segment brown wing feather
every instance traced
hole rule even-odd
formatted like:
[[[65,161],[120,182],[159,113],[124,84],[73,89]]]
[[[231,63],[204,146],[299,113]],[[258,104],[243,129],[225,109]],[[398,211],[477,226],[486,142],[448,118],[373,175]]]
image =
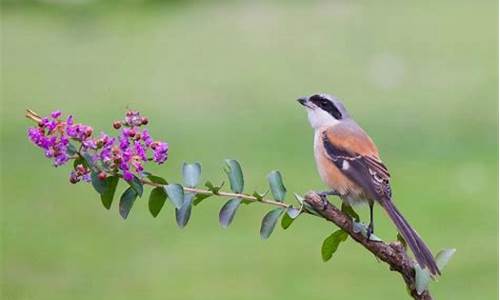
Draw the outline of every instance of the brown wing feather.
[[[324,131],[322,139],[324,148],[327,156],[337,167],[343,174],[362,188],[367,196],[374,200],[388,199],[392,196],[389,181],[390,175],[387,169],[378,156],[378,150],[370,138],[360,128],[355,130],[350,130],[350,127],[344,128],[336,127]]]

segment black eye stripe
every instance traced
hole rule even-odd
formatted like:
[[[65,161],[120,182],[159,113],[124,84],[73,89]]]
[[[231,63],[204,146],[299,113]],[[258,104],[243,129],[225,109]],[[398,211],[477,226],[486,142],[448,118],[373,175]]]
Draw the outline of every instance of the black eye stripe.
[[[327,112],[332,115],[335,119],[339,120],[342,118],[342,114],[332,101],[329,100],[319,95],[314,95],[310,97],[310,101],[312,102],[323,110]]]

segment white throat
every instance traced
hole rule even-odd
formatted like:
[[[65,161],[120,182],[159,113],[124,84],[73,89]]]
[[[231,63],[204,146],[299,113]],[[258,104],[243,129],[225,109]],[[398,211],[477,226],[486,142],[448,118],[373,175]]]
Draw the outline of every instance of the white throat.
[[[340,123],[340,121],[336,119],[331,115],[322,109],[316,108],[313,109],[309,108],[307,109],[308,117],[311,126],[315,129],[334,126]]]

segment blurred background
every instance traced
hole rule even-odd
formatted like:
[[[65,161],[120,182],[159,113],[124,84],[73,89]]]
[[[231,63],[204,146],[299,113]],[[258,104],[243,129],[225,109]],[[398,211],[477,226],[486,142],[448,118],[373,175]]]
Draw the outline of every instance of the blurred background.
[[[217,215],[223,201],[213,198],[196,208],[187,229],[177,229],[172,207],[168,203],[156,219],[149,216],[146,197],[138,201],[126,222],[119,217],[116,198],[111,211],[105,210],[90,185],[68,183],[69,166],[54,169],[41,151],[27,142],[26,131],[31,124],[23,115],[27,107],[45,115],[58,108],[95,128],[111,132],[111,121],[121,118],[127,108],[137,109],[150,118],[151,133],[171,144],[169,163],[152,170],[172,181],[179,181],[183,161],[201,161],[205,180],[223,181],[223,158],[237,158],[245,169],[247,191],[267,189],[266,174],[272,169],[282,170],[292,203],[292,193],[324,189],[315,170],[312,153],[312,131],[295,98],[322,90],[340,97],[357,120],[374,138],[393,177],[394,200],[434,252],[451,246],[458,250],[439,281],[430,286],[436,299],[494,299],[498,292],[498,5],[497,1],[420,1],[416,2],[378,1],[119,1],[77,0],[3,1],[1,14],[2,62],[1,103],[2,299],[404,299],[408,296],[400,278],[353,241],[347,241],[327,264],[320,257],[321,241],[336,228],[316,218],[302,217],[287,231],[277,228],[268,242],[259,240],[259,223],[268,206],[242,207],[228,231],[220,228]],[[379,209],[375,212],[377,235],[387,240],[395,239],[396,230]],[[357,209],[366,220],[368,208]]]

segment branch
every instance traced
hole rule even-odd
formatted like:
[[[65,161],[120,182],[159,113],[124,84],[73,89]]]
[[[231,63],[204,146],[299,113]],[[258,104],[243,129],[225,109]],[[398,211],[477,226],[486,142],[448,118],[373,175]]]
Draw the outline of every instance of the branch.
[[[432,297],[428,291],[424,291],[421,295],[418,294],[415,285],[415,275],[414,262],[407,254],[403,245],[399,242],[392,242],[388,244],[384,242],[368,240],[361,232],[355,232],[353,228],[353,222],[352,218],[333,205],[329,203],[325,206],[321,197],[314,192],[310,192],[305,197],[305,201],[310,205],[325,219],[335,224],[350,235],[353,239],[362,245],[380,260],[388,264],[391,271],[395,271],[401,274],[412,297],[418,300],[432,300]]]
[[[225,197],[232,198],[237,198],[246,200],[250,202],[259,202],[279,207],[286,208],[292,206],[286,203],[264,198],[260,199],[254,196],[242,193],[220,192],[215,193],[209,190],[196,188],[192,188],[183,186],[183,190],[186,192],[190,192],[196,194],[201,194],[208,195]],[[140,180],[143,184],[152,186],[157,187],[163,187],[163,184],[156,183],[146,180]]]

